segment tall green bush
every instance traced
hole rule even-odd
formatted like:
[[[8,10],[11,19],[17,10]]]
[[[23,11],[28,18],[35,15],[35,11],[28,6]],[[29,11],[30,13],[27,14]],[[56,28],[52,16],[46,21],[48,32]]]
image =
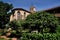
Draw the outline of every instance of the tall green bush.
[[[32,14],[27,17],[23,25],[23,26],[25,29],[38,30],[38,32],[42,32],[42,33],[46,32],[50,33],[48,32],[52,33],[56,32],[56,28],[58,25],[58,19],[52,14],[45,12],[37,12],[34,14]]]

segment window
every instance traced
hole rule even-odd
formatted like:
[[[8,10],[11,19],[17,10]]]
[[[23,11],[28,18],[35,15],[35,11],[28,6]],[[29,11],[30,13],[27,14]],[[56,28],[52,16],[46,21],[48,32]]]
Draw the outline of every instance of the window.
[[[20,12],[18,10],[18,16],[17,14],[18,17],[18,21],[20,18]]]
[[[26,16],[26,12],[24,12],[24,19]]]

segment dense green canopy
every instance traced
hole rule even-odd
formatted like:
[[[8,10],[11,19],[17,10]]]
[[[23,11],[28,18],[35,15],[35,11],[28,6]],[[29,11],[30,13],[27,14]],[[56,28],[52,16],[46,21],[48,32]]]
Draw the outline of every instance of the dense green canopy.
[[[7,13],[13,8],[12,4],[5,3],[1,1],[0,2],[0,28],[4,28],[5,24],[9,22],[9,15],[11,14]]]
[[[52,14],[51,14],[44,12],[37,12],[34,14],[32,14],[27,17],[23,25],[25,27],[23,28],[28,28],[32,30],[36,30],[36,29],[40,32],[55,32],[55,30],[58,24],[58,19]]]

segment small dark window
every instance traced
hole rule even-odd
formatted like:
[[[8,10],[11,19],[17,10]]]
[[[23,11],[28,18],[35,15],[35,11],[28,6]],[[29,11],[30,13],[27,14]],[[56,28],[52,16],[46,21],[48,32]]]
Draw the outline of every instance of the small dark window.
[[[18,16],[17,14],[18,17],[18,21],[20,18],[20,12],[18,10]]]
[[[26,12],[24,12],[24,19],[26,16]]]
[[[18,16],[20,16],[20,12],[18,10]]]

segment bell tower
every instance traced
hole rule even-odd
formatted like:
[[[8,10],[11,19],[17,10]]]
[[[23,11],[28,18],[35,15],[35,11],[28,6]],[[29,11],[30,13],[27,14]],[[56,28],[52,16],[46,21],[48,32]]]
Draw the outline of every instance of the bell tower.
[[[33,5],[32,7],[31,5],[30,10],[31,13],[35,13],[36,11],[35,7]]]

